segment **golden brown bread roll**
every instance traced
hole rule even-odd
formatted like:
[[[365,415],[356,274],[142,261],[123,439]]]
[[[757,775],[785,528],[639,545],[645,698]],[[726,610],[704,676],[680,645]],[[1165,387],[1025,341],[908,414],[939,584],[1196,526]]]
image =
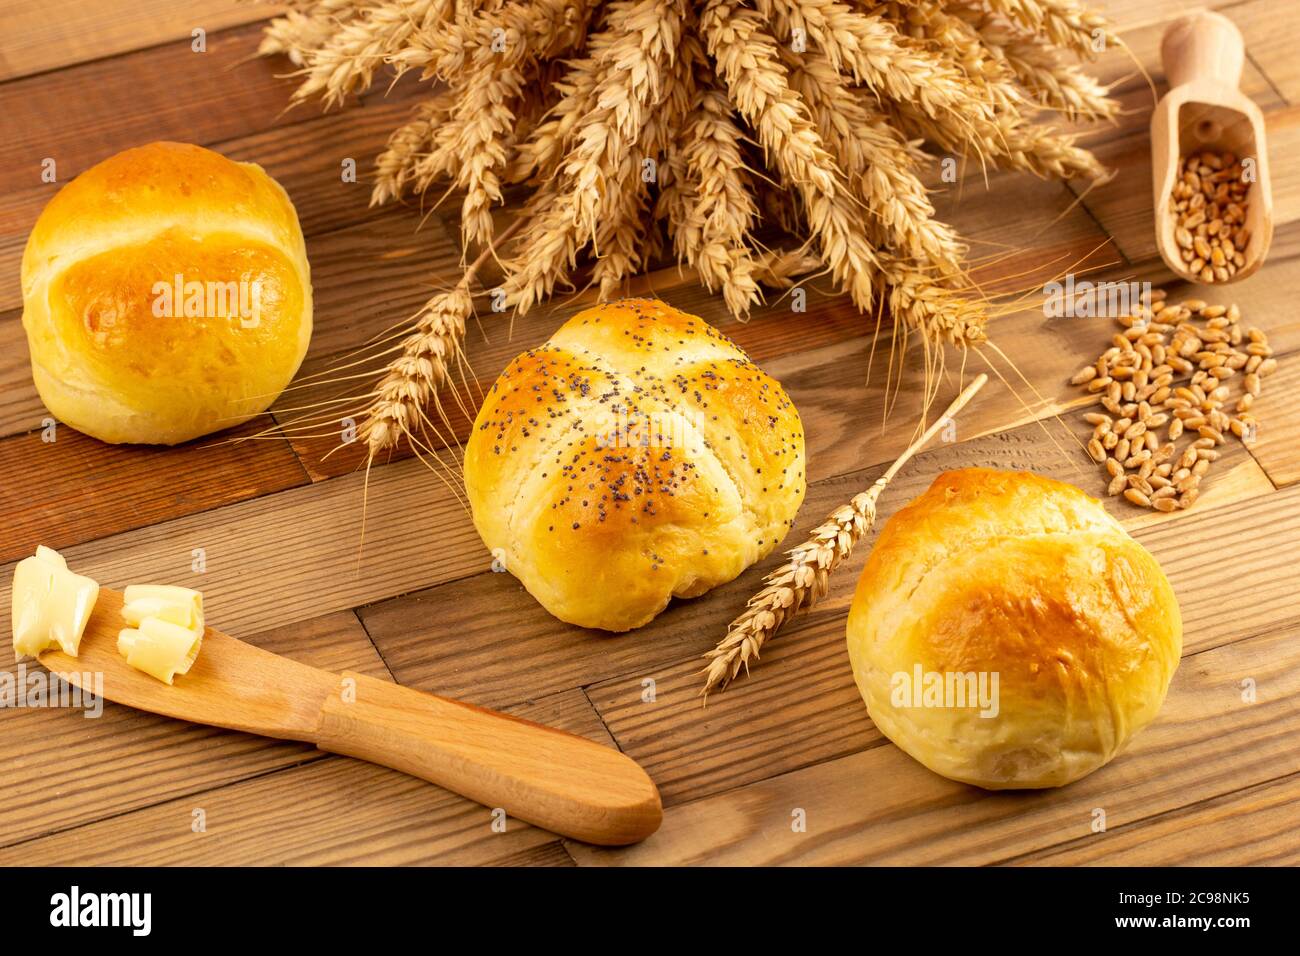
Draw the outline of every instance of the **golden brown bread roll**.
[[[674,597],[693,597],[731,579],[772,550],[787,532],[805,492],[803,433],[799,415],[779,384],[752,363],[730,340],[703,321],[657,301],[630,299],[578,312],[544,345],[519,355],[500,376],[481,407],[465,452],[464,477],[476,527],[490,550],[547,610],[565,622],[621,632],[649,622]]]
[[[1182,622],[1173,589],[1155,559],[1094,499],[1070,485],[1028,473],[973,468],[940,474],[929,490],[894,515],[881,532],[859,580],[847,625],[848,648],[858,686],[876,726],[899,747],[939,774],[990,789],[1052,787],[1074,781],[1108,762],[1158,712],[1181,654]],[[978,703],[980,675],[985,675],[986,699]]]
[[[103,441],[174,444],[241,422],[266,409],[297,371],[312,332],[312,304],[309,268],[297,215],[285,191],[257,165],[236,162],[194,145],[161,142],[121,152],[80,175],[49,201],[29,236],[22,264],[23,314],[36,386],[48,410],[60,420]]]

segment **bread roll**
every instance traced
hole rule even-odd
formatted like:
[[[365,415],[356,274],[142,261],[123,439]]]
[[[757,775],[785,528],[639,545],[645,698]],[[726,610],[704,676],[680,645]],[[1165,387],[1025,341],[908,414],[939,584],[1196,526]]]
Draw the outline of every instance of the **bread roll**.
[[[105,442],[176,444],[241,422],[266,409],[297,371],[313,330],[309,267],[296,212],[284,190],[257,165],[235,162],[198,146],[162,142],[120,152],[77,177],[48,203],[29,237],[22,263],[23,315],[36,387],[54,417]]]
[[[941,474],[925,493],[894,515],[881,532],[859,580],[847,624],[848,649],[858,687],[877,726],[894,743],[938,774],[989,789],[1053,787],[1074,781],[1108,762],[1158,712],[1181,654],[1181,617],[1173,590],[1154,558],[1095,500],[1070,485],[1028,473],[973,468]],[[988,706],[959,706],[958,686],[964,685],[969,705],[981,674],[991,690]],[[938,693],[936,674],[948,693]]]
[[[487,547],[545,608],[561,620],[587,627],[623,632],[649,622],[674,597],[693,597],[731,579],[772,550],[787,532],[805,492],[803,433],[799,416],[784,390],[711,325],[657,301],[631,299],[578,312],[545,345],[518,355],[496,382],[480,410],[465,452],[464,477],[475,524]]]

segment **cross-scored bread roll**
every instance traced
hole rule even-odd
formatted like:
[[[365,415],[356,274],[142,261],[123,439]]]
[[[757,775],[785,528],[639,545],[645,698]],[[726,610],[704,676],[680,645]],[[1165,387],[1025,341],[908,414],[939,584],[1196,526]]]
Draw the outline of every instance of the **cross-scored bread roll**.
[[[1181,655],[1182,621],[1173,589],[1156,561],[1096,500],[1070,485],[1028,473],[972,468],[941,474],[926,492],[894,515],[882,530],[858,582],[847,625],[848,649],[857,683],[874,722],[896,745],[939,774],[990,789],[1051,787],[1069,783],[1104,765],[1158,712]],[[979,701],[981,678],[988,695]]]
[[[547,610],[567,623],[623,632],[649,622],[674,597],[693,597],[731,579],[772,550],[788,530],[805,492],[803,433],[799,415],[779,384],[755,365],[730,340],[703,321],[658,301],[629,299],[575,314],[546,344],[519,355],[499,377],[480,410],[465,452],[464,477],[476,527],[489,549]]]
[[[161,142],[121,152],[79,175],[48,203],[29,237],[22,264],[23,314],[36,386],[49,412],[76,429],[108,442],[173,444],[240,423],[266,409],[294,376],[313,331],[309,266],[296,213],[285,191],[257,165],[235,162],[199,146]]]

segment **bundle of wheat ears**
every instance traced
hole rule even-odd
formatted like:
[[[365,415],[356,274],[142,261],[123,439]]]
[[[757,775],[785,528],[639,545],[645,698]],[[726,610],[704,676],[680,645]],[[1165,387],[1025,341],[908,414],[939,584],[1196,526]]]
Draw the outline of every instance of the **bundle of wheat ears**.
[[[1101,179],[1105,169],[1053,122],[1111,120],[1118,107],[1072,60],[1090,58],[1115,40],[1103,19],[1072,0],[904,0],[881,4],[846,0],[319,0],[299,3],[268,27],[260,52],[286,55],[304,77],[293,98],[334,104],[394,75],[417,70],[429,93],[378,158],[371,202],[384,203],[409,193],[436,202],[456,196],[467,265],[460,283],[433,296],[409,325],[383,341],[386,366],[366,404],[360,434],[373,457],[407,438],[418,448],[440,389],[450,384],[483,262],[501,263],[492,308],[522,314],[553,293],[592,284],[603,298],[617,297],[629,279],[665,253],[673,256],[742,319],[768,288],[789,288],[797,277],[825,276],[876,322],[890,315],[901,335],[920,334],[928,350],[982,341],[988,311],[969,274],[964,244],[952,228],[937,219],[923,177],[927,165],[944,161],[1021,170],[1041,177]],[[499,229],[492,215],[510,185],[525,190]],[[791,238],[774,249],[760,241],[770,225]]]

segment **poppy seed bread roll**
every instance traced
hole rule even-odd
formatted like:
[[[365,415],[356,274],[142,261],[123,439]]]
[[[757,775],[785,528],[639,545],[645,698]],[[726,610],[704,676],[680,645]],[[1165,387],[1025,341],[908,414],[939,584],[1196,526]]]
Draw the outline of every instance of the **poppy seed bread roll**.
[[[972,468],[941,474],[926,492],[895,514],[883,528],[860,577],[847,622],[848,649],[858,687],[879,730],[914,758],[946,777],[991,789],[1054,787],[1074,781],[1108,762],[1158,712],[1181,655],[1182,625],[1175,593],[1155,559],[1096,501],[1075,487],[1030,473]]]
[[[298,369],[312,332],[312,300],[309,267],[297,214],[286,192],[258,165],[236,162],[210,150],[187,144],[159,142],[117,153],[78,176],[49,201],[30,234],[22,261],[23,316],[36,388],[51,414],[80,431],[109,443],[177,444],[244,421],[268,408]]]
[[[803,433],[799,415],[779,384],[755,365],[730,340],[703,321],[658,301],[631,299],[591,308],[572,317],[543,345],[519,355],[497,380],[481,407],[465,452],[464,477],[475,526],[493,554],[551,614],[571,624],[623,632],[649,622],[674,597],[693,597],[727,581],[770,552],[787,533],[805,493]]]

